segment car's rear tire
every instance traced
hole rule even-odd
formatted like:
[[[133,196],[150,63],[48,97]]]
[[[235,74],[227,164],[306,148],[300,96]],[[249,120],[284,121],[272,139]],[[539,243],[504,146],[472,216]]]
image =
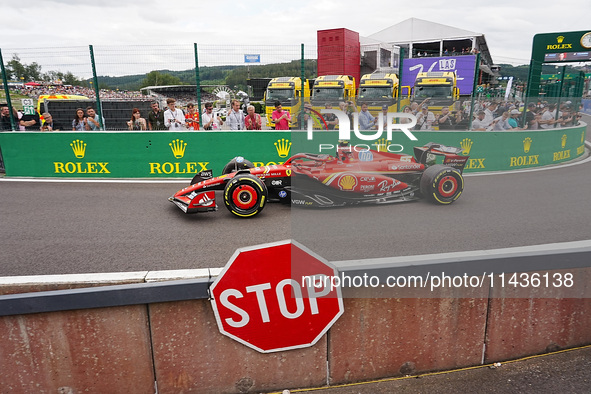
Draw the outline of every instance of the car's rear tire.
[[[248,160],[244,159],[244,158],[239,156],[234,158],[226,164],[222,171],[222,175],[228,174],[234,172],[245,169],[254,168],[254,164]]]
[[[423,174],[420,181],[420,191],[423,196],[434,203],[447,205],[452,203],[457,200],[463,191],[464,185],[464,180],[460,171],[451,167],[443,165],[435,165],[426,169]]]
[[[243,218],[251,217],[256,215],[262,211],[267,201],[268,195],[268,191],[266,186],[260,179],[253,175],[249,174],[238,174],[228,182],[224,190],[224,202],[228,210],[236,216]]]

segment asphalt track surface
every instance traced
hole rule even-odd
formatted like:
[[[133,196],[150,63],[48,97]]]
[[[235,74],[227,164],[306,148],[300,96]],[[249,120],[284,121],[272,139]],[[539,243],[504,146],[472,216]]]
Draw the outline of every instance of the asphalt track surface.
[[[329,261],[361,259],[502,248],[591,239],[591,159],[584,159],[574,164],[533,171],[466,176],[465,189],[460,199],[450,206],[433,205],[425,201],[346,208],[316,210],[293,208],[279,204],[267,204],[263,212],[253,219],[237,219],[226,210],[218,193],[219,212],[192,215],[184,214],[166,198],[189,183],[75,182],[0,179],[0,276],[63,274],[185,269],[223,267],[237,248],[294,238]]]

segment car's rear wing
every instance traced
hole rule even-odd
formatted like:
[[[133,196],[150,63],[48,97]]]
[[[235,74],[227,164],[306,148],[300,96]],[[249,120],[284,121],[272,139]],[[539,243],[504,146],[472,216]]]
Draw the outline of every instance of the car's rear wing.
[[[442,164],[463,171],[469,157],[462,155],[463,149],[455,147],[447,146],[431,142],[430,142],[421,147],[414,147],[415,158],[417,162],[423,164],[427,167],[437,164]]]

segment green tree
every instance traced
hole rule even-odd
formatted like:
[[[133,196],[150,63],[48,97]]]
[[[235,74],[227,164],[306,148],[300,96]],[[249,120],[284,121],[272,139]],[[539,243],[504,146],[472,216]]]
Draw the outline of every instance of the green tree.
[[[154,86],[174,85],[178,85],[182,84],[179,78],[169,74],[158,72],[160,71],[152,71],[146,75],[145,79],[141,82],[141,87]]]

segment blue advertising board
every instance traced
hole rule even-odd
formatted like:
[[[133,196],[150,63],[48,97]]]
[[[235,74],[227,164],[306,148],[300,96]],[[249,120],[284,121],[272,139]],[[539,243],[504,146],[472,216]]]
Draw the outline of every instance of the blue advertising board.
[[[260,54],[245,54],[244,57],[244,63],[260,63]]]
[[[457,78],[457,86],[460,90],[460,95],[468,95],[472,93],[475,70],[476,55],[462,55],[459,56],[433,57],[405,59],[403,65],[402,86],[413,86],[418,73],[423,72],[456,72]]]

